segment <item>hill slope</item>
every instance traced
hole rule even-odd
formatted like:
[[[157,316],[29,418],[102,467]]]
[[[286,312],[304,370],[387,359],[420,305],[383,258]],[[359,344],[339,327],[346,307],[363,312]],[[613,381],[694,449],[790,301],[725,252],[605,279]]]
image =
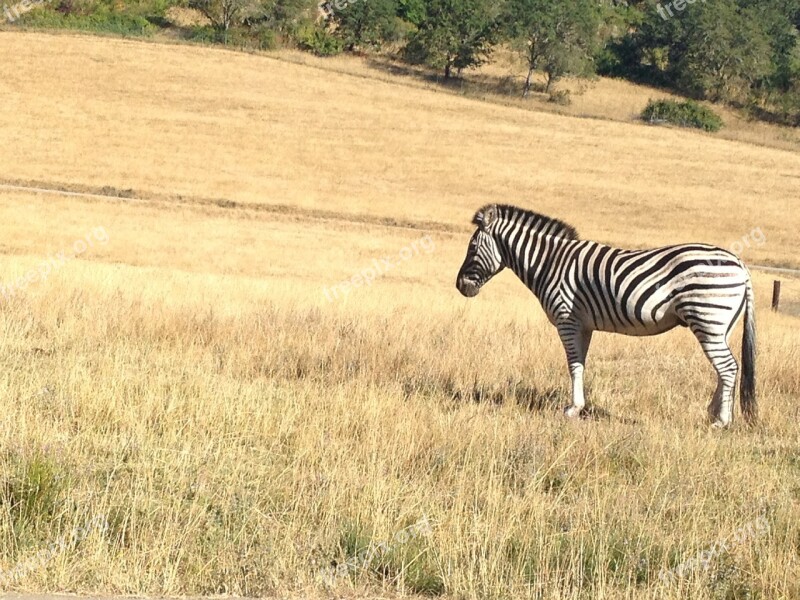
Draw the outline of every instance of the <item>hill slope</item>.
[[[0,37],[0,53],[15,58],[0,64],[4,110],[0,114],[7,150],[0,158],[0,168],[8,179],[134,190],[139,193],[196,196],[463,224],[475,208],[489,201],[517,202],[575,223],[583,235],[623,245],[702,239],[727,245],[759,226],[775,241],[772,260],[788,264],[795,260],[793,252],[779,253],[777,248],[790,246],[782,230],[796,231],[799,217],[792,207],[800,181],[800,155],[721,139],[699,133],[553,115],[500,106],[408,85],[406,78],[367,79],[362,72],[350,74],[216,49],[150,44],[102,38],[12,33]]]

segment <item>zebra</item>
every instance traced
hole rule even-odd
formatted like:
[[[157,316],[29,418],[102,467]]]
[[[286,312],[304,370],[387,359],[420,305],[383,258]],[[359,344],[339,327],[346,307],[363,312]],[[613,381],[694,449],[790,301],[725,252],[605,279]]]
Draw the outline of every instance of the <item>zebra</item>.
[[[636,336],[658,335],[679,326],[686,327],[694,334],[718,376],[718,384],[707,412],[713,427],[725,428],[732,422],[736,379],[739,368],[728,343],[731,331],[744,313],[740,399],[743,416],[751,424],[757,417],[755,386],[755,310],[753,289],[749,271],[737,256],[721,248],[701,243],[684,244],[644,250],[626,250],[579,238],[575,228],[557,219],[509,205],[490,204],[480,209],[471,221],[477,228],[470,240],[465,260],[457,276],[457,288],[464,297],[474,297],[489,280],[505,268],[510,268],[538,299],[550,322],[555,326],[566,353],[572,384],[572,404],[563,409],[567,417],[578,417],[585,412],[584,373],[586,358],[594,330]]]

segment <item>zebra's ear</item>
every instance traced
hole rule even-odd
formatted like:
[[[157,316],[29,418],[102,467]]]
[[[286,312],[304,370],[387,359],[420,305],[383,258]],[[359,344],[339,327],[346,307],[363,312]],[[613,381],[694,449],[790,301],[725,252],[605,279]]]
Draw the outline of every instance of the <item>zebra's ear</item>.
[[[478,211],[475,215],[472,222],[482,230],[486,230],[496,219],[498,210],[496,205],[487,205]]]

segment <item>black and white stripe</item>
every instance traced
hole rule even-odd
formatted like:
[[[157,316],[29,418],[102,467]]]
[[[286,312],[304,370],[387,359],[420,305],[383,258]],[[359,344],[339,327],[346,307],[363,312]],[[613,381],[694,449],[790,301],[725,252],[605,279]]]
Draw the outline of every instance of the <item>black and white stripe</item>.
[[[579,238],[575,229],[561,221],[511,206],[489,205],[477,212],[472,222],[478,227],[470,242],[466,258],[457,278],[457,288],[466,297],[474,297],[485,283],[504,268],[510,268],[537,297],[549,319],[556,327],[566,352],[573,385],[573,404],[565,410],[569,416],[578,416],[584,408],[583,374],[587,353],[594,330],[638,336],[656,335],[680,326],[688,327],[697,338],[718,376],[718,385],[708,411],[714,425],[725,427],[731,422],[738,366],[728,344],[730,332],[744,313],[745,319],[742,358],[741,402],[744,415],[750,420],[756,417],[754,297],[749,272],[737,256],[721,248],[697,243],[642,250],[623,250]]]

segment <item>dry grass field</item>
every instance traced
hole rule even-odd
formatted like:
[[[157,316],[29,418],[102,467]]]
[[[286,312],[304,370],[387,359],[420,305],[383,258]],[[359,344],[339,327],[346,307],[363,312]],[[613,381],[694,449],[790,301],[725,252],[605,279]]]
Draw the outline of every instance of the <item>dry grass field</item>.
[[[460,297],[454,285],[477,207],[491,201],[513,202],[570,221],[585,237],[630,247],[696,240],[743,248],[748,263],[798,267],[800,156],[776,143],[748,143],[747,135],[779,139],[782,131],[754,129],[737,140],[605,119],[576,118],[451,94],[353,59],[303,64],[292,55],[266,56],[80,36],[1,33],[0,38],[0,171],[3,182],[102,193],[120,198],[72,197],[0,188],[0,331],[0,591],[63,591],[159,595],[237,595],[302,598],[434,595],[450,598],[798,598],[800,588],[800,320],[768,311],[772,276],[754,272],[758,308],[760,425],[713,432],[703,419],[715,381],[697,343],[685,330],[645,339],[598,335],[588,362],[589,397],[599,409],[596,418],[571,423],[560,415],[570,393],[561,346],[533,297],[510,274],[502,274],[472,301]],[[385,270],[374,282],[344,292],[335,286],[375,264]],[[786,280],[787,301],[800,296],[800,280]],[[402,532],[426,518],[429,530]]]

